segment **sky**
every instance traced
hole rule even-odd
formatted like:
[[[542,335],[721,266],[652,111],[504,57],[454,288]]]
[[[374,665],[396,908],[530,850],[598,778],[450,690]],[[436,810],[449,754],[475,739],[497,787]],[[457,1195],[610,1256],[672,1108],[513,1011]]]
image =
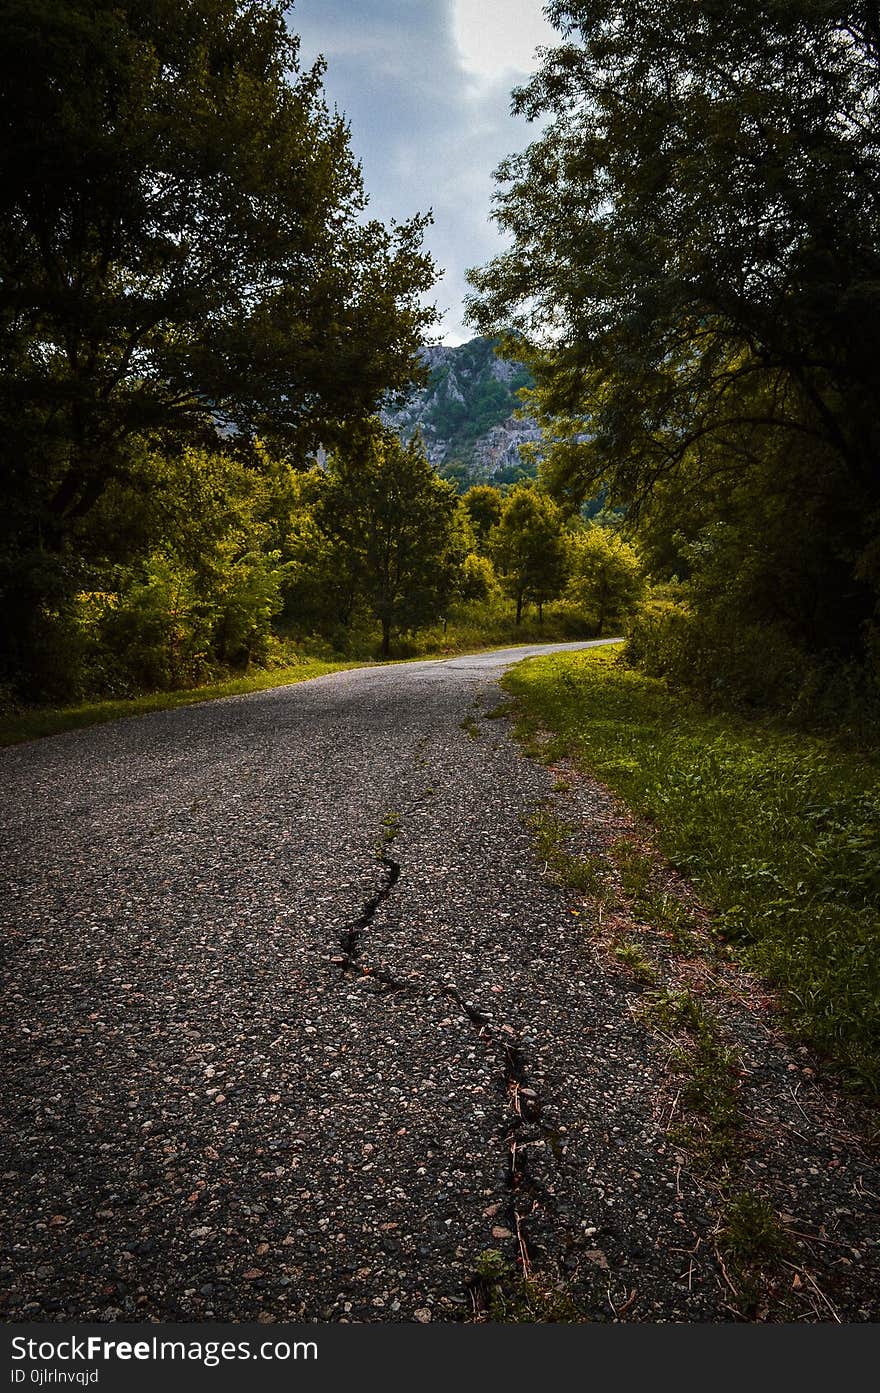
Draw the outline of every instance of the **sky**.
[[[370,214],[387,222],[431,209],[435,220],[424,241],[444,275],[427,298],[439,308],[443,317],[435,335],[444,343],[459,344],[473,337],[475,331],[463,322],[466,268],[484,263],[505,245],[490,216],[494,169],[503,157],[523,148],[536,133],[528,123],[509,114],[511,91],[536,68],[535,47],[552,44],[560,37],[541,15],[542,0],[296,0],[290,26],[301,38],[300,61],[306,67],[321,53],[329,63],[323,85],[329,102],[345,114],[351,125],[351,146],[362,164]]]

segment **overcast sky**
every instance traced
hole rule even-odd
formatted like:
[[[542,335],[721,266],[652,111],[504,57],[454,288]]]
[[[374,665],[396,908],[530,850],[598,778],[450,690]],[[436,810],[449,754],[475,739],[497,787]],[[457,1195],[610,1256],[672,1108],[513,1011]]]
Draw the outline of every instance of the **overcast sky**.
[[[509,115],[510,93],[535,67],[534,50],[540,44],[551,44],[559,37],[541,15],[542,0],[296,0],[291,26],[301,37],[301,61],[305,67],[321,52],[329,63],[324,85],[329,101],[345,113],[351,124],[353,149],[362,163],[371,214],[385,221],[432,209],[436,220],[425,241],[444,274],[431,297],[443,314],[439,337],[445,343],[461,343],[475,333],[463,324],[462,307],[466,269],[489,259],[503,244],[489,217],[494,168],[504,156],[524,147],[535,134],[533,127]]]

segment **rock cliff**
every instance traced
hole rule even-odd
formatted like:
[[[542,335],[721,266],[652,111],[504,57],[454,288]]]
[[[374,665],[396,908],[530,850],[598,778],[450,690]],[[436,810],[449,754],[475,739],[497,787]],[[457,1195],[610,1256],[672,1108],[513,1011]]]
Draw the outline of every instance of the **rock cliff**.
[[[407,441],[417,429],[421,432],[427,455],[437,469],[465,486],[474,482],[508,482],[534,471],[532,464],[521,457],[521,445],[539,440],[540,433],[533,419],[516,419],[513,413],[521,406],[518,390],[532,385],[530,375],[519,365],[500,358],[494,352],[495,340],[479,337],[457,347],[433,346],[423,349],[423,357],[431,372],[427,386],[414,392],[401,405],[384,410],[383,419]]]

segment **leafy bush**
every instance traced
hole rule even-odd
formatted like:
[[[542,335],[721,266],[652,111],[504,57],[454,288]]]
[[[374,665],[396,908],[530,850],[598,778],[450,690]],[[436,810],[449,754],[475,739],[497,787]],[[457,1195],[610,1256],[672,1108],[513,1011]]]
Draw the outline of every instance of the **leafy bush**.
[[[626,659],[650,676],[666,678],[675,686],[693,689],[704,701],[714,706],[747,709],[787,709],[795,702],[809,667],[805,656],[777,625],[738,623],[730,614],[720,610],[697,610],[681,600],[650,598],[638,608],[628,624]]]
[[[101,627],[101,638],[117,672],[131,691],[183,687],[194,684],[210,670],[213,618],[210,609],[197,593],[191,571],[161,555],[151,557],[142,574],[131,581],[119,594],[115,603],[107,608]]]
[[[278,563],[280,554],[252,551],[238,559],[228,570],[221,588],[212,603],[217,613],[213,631],[213,643],[218,659],[237,667],[247,667],[252,661],[265,662],[269,660],[276,644],[271,631],[272,618],[282,609],[281,589],[283,572]]]

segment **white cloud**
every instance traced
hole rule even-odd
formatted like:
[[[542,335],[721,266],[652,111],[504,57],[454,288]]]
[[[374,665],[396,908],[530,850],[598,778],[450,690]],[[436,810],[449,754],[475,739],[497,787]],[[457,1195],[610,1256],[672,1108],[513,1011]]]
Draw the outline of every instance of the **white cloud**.
[[[544,17],[541,10],[541,0],[453,0],[453,30],[463,65],[468,71],[481,77],[495,78],[505,73],[524,74],[535,69],[534,51],[538,45],[551,45],[559,36]]]

